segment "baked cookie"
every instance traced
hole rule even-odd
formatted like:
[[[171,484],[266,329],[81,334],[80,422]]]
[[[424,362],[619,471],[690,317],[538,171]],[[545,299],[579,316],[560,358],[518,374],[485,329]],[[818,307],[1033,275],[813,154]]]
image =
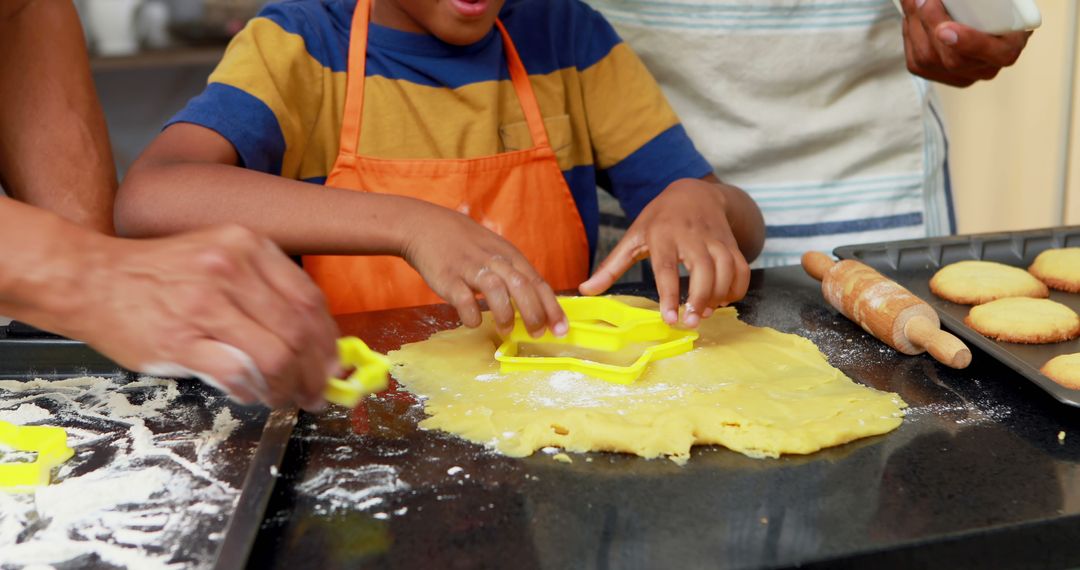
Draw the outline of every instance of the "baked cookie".
[[[1057,290],[1074,293],[1080,293],[1080,247],[1070,247],[1072,248],[1052,249],[1040,253],[1030,267],[1029,272],[1052,288]]]
[[[1025,297],[1011,297],[996,300],[972,308],[965,320],[965,324],[987,337],[1001,341],[1030,344],[1042,344],[1066,341],[1080,336],[1080,317],[1069,307],[1048,299],[1037,299]]]
[[[1059,384],[1065,387],[1076,390],[1080,390],[1080,353],[1074,353],[1055,357],[1047,362],[1041,369],[1042,373]]]
[[[1025,270],[999,263],[984,261],[961,261],[947,266],[938,271],[930,280],[930,289],[937,296],[956,303],[975,305],[1007,297],[1026,297],[1045,298],[1049,296],[1049,290],[1045,284]]]

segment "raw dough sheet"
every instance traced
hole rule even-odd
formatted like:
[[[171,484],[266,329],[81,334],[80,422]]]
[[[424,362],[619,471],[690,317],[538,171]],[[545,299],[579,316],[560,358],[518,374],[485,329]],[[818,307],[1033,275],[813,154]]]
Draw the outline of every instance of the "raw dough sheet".
[[[898,396],[859,385],[831,365],[813,343],[801,337],[743,323],[733,308],[721,309],[699,326],[700,338],[691,352],[653,363],[636,383],[624,387],[571,372],[501,374],[493,355],[500,340],[489,317],[479,329],[462,328],[440,332],[425,341],[408,345],[388,355],[394,364],[392,375],[407,389],[423,398],[428,417],[420,427],[446,431],[511,456],[525,456],[550,445],[574,452],[611,451],[631,453],[648,458],[665,456],[680,464],[688,460],[691,446],[717,444],[752,457],[776,457],[782,454],[805,454],[865,437],[887,433],[901,425],[905,404]],[[630,362],[640,353],[640,346],[609,355],[612,362]],[[646,298],[622,297],[629,304],[653,308],[657,305]]]

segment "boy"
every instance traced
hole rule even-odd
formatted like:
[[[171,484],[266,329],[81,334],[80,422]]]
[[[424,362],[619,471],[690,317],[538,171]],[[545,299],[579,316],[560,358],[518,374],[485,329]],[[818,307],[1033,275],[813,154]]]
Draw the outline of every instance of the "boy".
[[[760,251],[764,230],[759,209],[742,191],[719,183],[693,146],[648,72],[600,16],[576,0],[501,0],[293,0],[270,5],[235,38],[205,91],[176,116],[129,172],[119,195],[117,221],[122,231],[145,236],[173,232],[219,221],[238,222],[270,236],[286,251],[305,254],[305,267],[325,292],[335,314],[449,300],[469,327],[481,323],[475,293],[484,294],[500,331],[511,328],[516,305],[530,333],[566,333],[566,322],[551,290],[578,287],[583,294],[600,294],[637,260],[652,257],[665,320],[678,321],[679,263],[691,274],[684,324],[695,326],[718,305],[741,299],[749,282],[747,262]],[[609,188],[636,222],[591,279],[586,279],[598,223],[595,185]]]

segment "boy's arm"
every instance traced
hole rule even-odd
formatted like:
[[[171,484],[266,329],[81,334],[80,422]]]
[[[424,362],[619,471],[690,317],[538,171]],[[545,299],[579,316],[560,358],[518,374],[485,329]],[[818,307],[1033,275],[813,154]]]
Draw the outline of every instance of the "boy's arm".
[[[513,324],[515,304],[530,331],[538,335],[549,327],[557,334],[564,334],[568,323],[550,288],[514,245],[465,216],[430,203],[410,198],[317,186],[239,167],[236,149],[218,133],[194,124],[178,123],[167,128],[142,155],[127,174],[117,199],[117,227],[123,234],[137,236],[165,235],[218,223],[237,223],[269,237],[288,252],[299,254],[391,255],[403,257],[420,273],[436,293],[456,307],[465,325],[478,326],[482,319],[474,294],[483,293],[500,329],[507,332]]]
[[[112,206],[116,183],[115,169],[104,118],[92,82],[82,28],[72,2],[65,0],[7,0],[0,3],[0,174],[0,186],[17,199],[55,212],[63,217],[106,234],[113,233]]]
[[[735,187],[721,183],[711,173],[712,168],[693,145],[659,87],[642,62],[598,13],[580,4],[581,29],[573,37],[583,39],[576,56],[580,69],[581,87],[596,164],[626,212],[635,220],[624,237],[590,279],[579,287],[582,294],[596,295],[610,287],[634,262],[649,257],[653,264],[662,312],[667,323],[677,323],[680,288],[678,268],[681,263],[690,272],[690,286],[682,322],[693,327],[715,307],[743,298],[749,283],[748,263],[760,252],[764,237],[764,223],[758,207],[749,196]]]
[[[258,233],[268,236],[287,252],[293,254],[402,255],[410,230],[407,225],[425,204],[390,196],[368,195],[301,182],[235,166],[240,161],[234,148],[227,140],[210,129],[188,123],[178,123],[167,128],[151,144],[131,167],[117,196],[116,218],[117,228],[122,235],[137,237],[163,236],[221,223],[239,223]]]
[[[756,258],[764,243],[765,227],[761,212],[751,197],[738,188],[722,183],[712,174],[699,179],[683,179],[674,182],[647,206],[589,280],[580,286],[581,293],[588,295],[601,294],[636,262],[649,257],[653,265],[662,312],[666,321],[673,324],[678,321],[680,286],[678,267],[681,263],[690,272],[690,284],[683,319],[685,324],[692,327],[711,315],[714,307],[734,302],[745,296],[749,283],[749,267],[747,261]]]

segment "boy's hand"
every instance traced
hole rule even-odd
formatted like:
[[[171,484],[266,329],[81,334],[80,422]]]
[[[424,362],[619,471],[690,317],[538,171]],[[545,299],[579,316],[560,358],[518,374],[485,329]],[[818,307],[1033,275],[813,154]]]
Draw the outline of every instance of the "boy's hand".
[[[728,201],[723,185],[696,179],[682,179],[673,183],[648,205],[590,279],[580,285],[580,293],[594,296],[605,291],[636,262],[651,257],[663,318],[669,325],[678,322],[678,308],[680,296],[679,264],[684,265],[690,272],[690,285],[683,322],[691,328],[712,314],[714,308],[741,299],[748,289],[750,270],[737,242],[727,217]]]
[[[997,36],[981,32],[953,21],[940,0],[901,0],[904,13],[903,33],[908,69],[913,73],[930,80],[957,87],[966,87],[980,80],[993,79],[1003,68],[1014,64],[1025,47],[1031,32],[1015,32]]]
[[[462,214],[431,204],[431,210],[415,218],[421,221],[421,227],[413,228],[403,250],[403,256],[422,276],[434,292],[454,306],[464,325],[477,328],[483,320],[475,294],[481,293],[486,299],[500,334],[508,335],[514,325],[515,305],[532,337],[540,337],[548,327],[557,336],[564,336],[568,330],[568,322],[551,287],[511,243]]]
[[[48,316],[58,322],[48,328],[84,340],[129,370],[164,376],[195,376],[222,389],[242,403],[261,401],[273,407],[293,402],[312,410],[322,407],[326,379],[338,369],[335,340],[339,330],[327,311],[321,291],[271,242],[237,226],[198,231],[169,238],[141,241],[97,237],[93,243],[69,244],[83,267],[67,278],[77,277],[66,296],[55,305],[59,310]]]

